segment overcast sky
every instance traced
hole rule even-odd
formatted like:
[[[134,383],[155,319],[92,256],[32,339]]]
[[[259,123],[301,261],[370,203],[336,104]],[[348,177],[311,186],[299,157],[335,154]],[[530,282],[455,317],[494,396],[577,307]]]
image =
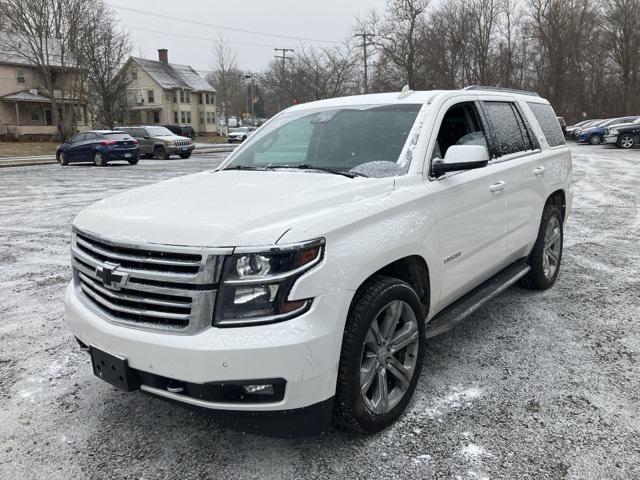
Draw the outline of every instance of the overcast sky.
[[[297,48],[299,40],[284,37],[300,37],[317,40],[340,41],[350,35],[356,15],[364,15],[371,9],[384,10],[385,0],[228,0],[223,1],[187,0],[177,2],[173,0],[106,0],[121,18],[121,23],[131,32],[135,47],[134,55],[157,59],[157,48],[168,48],[170,62],[190,65],[199,70],[209,70],[212,64],[211,39],[223,33],[236,51],[240,68],[253,71],[262,71],[274,54],[274,47]],[[280,37],[225,30],[210,26],[179,21],[162,17],[174,17],[232,28],[280,35]],[[156,16],[117,7],[119,6],[151,13]],[[328,43],[315,42],[316,45],[332,45]]]

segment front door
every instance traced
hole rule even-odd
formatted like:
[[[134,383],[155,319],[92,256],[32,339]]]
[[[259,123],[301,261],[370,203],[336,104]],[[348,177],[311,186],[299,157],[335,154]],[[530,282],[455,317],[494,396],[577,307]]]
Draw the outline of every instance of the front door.
[[[441,267],[443,272],[441,286],[441,300],[445,305],[464,294],[504,267],[508,216],[508,201],[504,165],[490,163],[487,167],[459,172],[451,172],[435,180],[436,186],[434,198],[439,227]],[[439,113],[441,117],[439,131],[432,150],[432,159],[444,157],[449,146],[470,144],[487,146],[487,131],[476,101],[444,105]]]

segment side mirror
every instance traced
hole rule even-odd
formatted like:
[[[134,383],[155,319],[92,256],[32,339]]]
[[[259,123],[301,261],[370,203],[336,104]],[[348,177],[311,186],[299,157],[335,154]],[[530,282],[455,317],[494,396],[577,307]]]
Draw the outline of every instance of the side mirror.
[[[143,136],[143,139],[147,139],[151,138],[147,135]]]
[[[432,174],[437,178],[450,171],[460,171],[486,167],[489,161],[489,155],[485,146],[479,145],[453,145],[448,148],[444,160],[435,160],[432,164]]]

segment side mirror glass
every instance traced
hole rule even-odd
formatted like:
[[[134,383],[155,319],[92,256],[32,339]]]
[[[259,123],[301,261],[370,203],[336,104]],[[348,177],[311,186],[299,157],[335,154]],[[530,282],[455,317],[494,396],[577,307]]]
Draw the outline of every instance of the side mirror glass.
[[[143,137],[144,139],[148,139],[151,138],[147,135],[144,135]]]
[[[453,171],[460,171],[486,167],[489,161],[489,155],[486,147],[481,145],[453,145],[448,148],[444,160],[437,159],[432,162],[432,173],[434,177],[439,177],[448,172]]]

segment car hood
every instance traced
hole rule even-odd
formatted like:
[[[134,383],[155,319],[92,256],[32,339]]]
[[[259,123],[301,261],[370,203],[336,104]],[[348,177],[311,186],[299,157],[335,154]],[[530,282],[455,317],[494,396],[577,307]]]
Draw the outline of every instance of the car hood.
[[[175,245],[220,247],[266,245],[276,243],[286,232],[300,224],[309,224],[310,219],[319,230],[330,229],[332,214],[351,208],[356,209],[361,203],[392,193],[394,184],[393,178],[350,178],[338,175],[310,172],[276,171],[212,171],[181,177],[125,192],[101,201],[83,210],[74,221],[74,226],[84,231],[117,241],[136,243],[151,243]]]
[[[640,124],[635,124],[632,122],[625,122],[627,123],[613,124],[607,127],[606,128],[610,130],[616,128],[616,129],[619,128],[628,127],[636,125],[640,125]]]

